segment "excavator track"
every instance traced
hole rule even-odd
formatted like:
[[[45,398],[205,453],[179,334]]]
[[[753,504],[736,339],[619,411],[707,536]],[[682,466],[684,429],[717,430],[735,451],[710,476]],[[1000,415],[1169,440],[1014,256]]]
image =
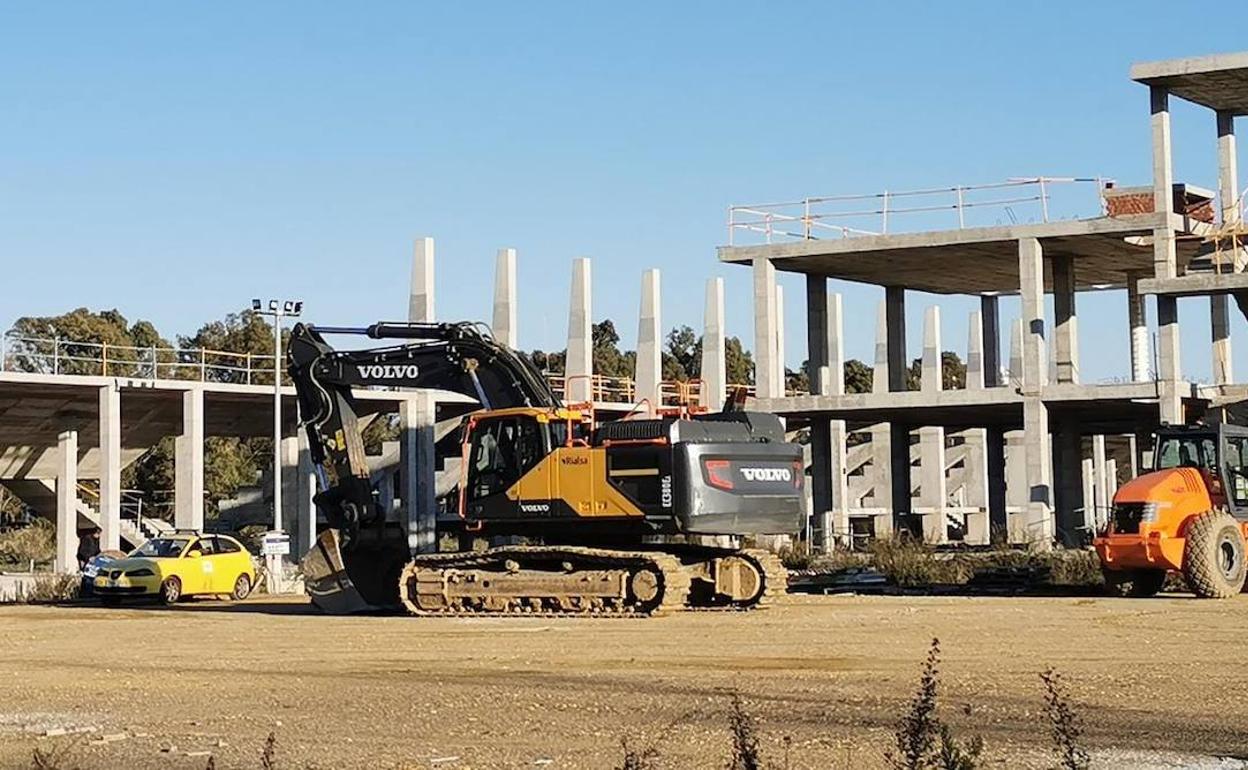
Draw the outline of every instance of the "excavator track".
[[[787,589],[787,572],[776,556],[764,550],[721,550],[692,556],[655,550],[634,551],[568,546],[505,546],[479,552],[419,555],[407,564],[399,579],[399,597],[410,614],[420,616],[518,616],[645,617],[680,611],[743,611],[768,606]],[[738,577],[737,589],[715,593],[716,576],[727,564],[728,578]],[[691,590],[696,581],[703,590]]]
[[[480,552],[419,555],[406,564],[399,581],[399,596],[409,613],[420,616],[532,616],[636,617],[658,615],[684,608],[689,592],[690,578],[676,557],[659,551],[631,551],[563,546],[504,546]]]

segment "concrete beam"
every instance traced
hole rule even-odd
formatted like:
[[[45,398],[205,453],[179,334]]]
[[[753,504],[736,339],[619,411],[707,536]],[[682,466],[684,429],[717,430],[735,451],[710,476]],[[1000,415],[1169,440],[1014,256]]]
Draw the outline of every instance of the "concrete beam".
[[[78,519],[77,471],[78,455],[78,435],[76,431],[63,431],[58,436],[58,473],[56,481],[56,551],[54,567],[58,573],[67,574],[77,570],[76,554],[78,541],[77,531]]]
[[[108,550],[120,550],[121,474],[122,457],[121,446],[122,421],[120,395],[118,385],[114,382],[99,388],[99,493],[99,514],[101,526],[100,548]]]
[[[1051,260],[1055,316],[1056,380],[1061,383],[1075,383],[1079,382],[1078,341],[1074,258],[1068,255],[1056,255]]]
[[[1024,395],[1038,397],[1047,380],[1046,343],[1044,293],[1043,251],[1038,239],[1021,239],[1019,243],[1019,260],[1021,307],[1021,318],[1023,325],[1023,355],[1022,388]]]
[[[704,327],[701,354],[701,405],[712,411],[720,411],[726,400],[727,383],[725,349],[724,287],[722,278],[712,278],[707,281],[704,314]]]
[[[184,529],[202,530],[204,518],[203,508],[204,500],[204,390],[193,386],[182,393],[182,432],[175,440],[175,526]]]
[[[634,374],[637,402],[648,402],[652,414],[662,405],[660,391],[662,374],[661,343],[661,300],[660,273],[656,268],[644,272],[642,277],[639,322]]]
[[[518,349],[517,322],[517,263],[516,250],[512,248],[501,248],[497,253],[491,330],[495,339],[499,342],[513,349]]]
[[[1137,271],[1127,272],[1127,295],[1131,370],[1132,382],[1145,382],[1149,380],[1149,370],[1150,350],[1145,297],[1140,291],[1141,274]]]
[[[574,259],[570,298],[569,321],[565,363],[565,401],[572,403],[581,403],[591,401],[593,368],[591,265],[589,258]]]
[[[417,238],[414,244],[409,301],[409,313],[408,320],[414,322],[427,322],[435,320],[435,310],[434,295],[435,291],[434,272],[434,239],[429,237]]]
[[[436,470],[435,447],[436,401],[429,392],[417,392],[400,404],[400,485],[403,507],[401,520],[411,553],[431,553],[437,551],[436,532]]]

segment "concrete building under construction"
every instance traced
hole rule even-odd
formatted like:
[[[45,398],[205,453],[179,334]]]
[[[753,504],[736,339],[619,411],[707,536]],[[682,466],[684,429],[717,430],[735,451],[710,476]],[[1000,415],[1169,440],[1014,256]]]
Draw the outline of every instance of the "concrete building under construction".
[[[1147,88],[1152,141],[1152,185],[1128,188],[1102,179],[1021,178],[997,184],[732,207],[729,219],[730,244],[718,249],[721,262],[751,267],[753,280],[757,407],[786,416],[791,427],[810,426],[812,441],[812,522],[817,543],[905,528],[935,542],[985,543],[998,535],[1016,543],[1085,542],[1106,514],[1119,475],[1106,444],[1132,448],[1120,456],[1135,466],[1150,449],[1148,434],[1159,422],[1175,423],[1196,417],[1209,406],[1244,397],[1245,388],[1232,381],[1229,298],[1248,313],[1248,256],[1236,165],[1234,118],[1248,114],[1248,52],[1134,65],[1130,77]],[[981,309],[970,316],[966,388],[942,389],[940,308],[928,307],[924,317],[921,388],[907,390],[906,301],[911,291],[978,297]],[[1121,332],[1097,332],[1130,347],[1131,381],[1101,384],[1080,381],[1077,299],[1088,291],[1124,293]],[[847,394],[842,376],[844,332],[840,297],[829,292],[829,278],[881,287],[872,393]],[[1173,179],[1170,102],[1178,98],[1215,112],[1217,129],[1207,148],[1218,155],[1218,178],[1211,191]],[[810,394],[786,393],[777,307],[776,271],[805,275]],[[1187,382],[1179,371],[1178,297],[1208,296],[1210,316],[1185,319],[1210,326],[1213,383]],[[1080,186],[1095,187],[1100,208],[1093,215],[1064,220],[1049,216],[1053,197]],[[977,226],[973,219],[989,209],[1008,213],[1025,204],[1039,208],[1038,221]],[[1021,298],[1021,317],[1012,329],[1001,329],[999,297],[1016,294]],[[1156,298],[1156,365],[1150,367],[1150,344],[1145,298]],[[958,224],[945,230],[926,227],[938,211]],[[1009,335],[1009,363],[1002,363],[1003,331]],[[1046,314],[1046,294],[1052,294],[1053,317]]]

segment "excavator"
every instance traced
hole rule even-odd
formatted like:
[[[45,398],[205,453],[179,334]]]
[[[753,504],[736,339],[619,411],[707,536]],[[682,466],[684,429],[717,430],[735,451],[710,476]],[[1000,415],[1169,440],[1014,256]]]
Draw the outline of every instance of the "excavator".
[[[1247,570],[1244,545],[1248,536],[1248,428],[1224,422],[1206,425],[1164,426],[1156,433],[1152,470],[1124,484],[1116,493],[1107,529],[1093,541],[1109,589],[1118,594],[1145,597],[1159,593],[1169,572],[1180,572],[1192,593],[1201,598],[1227,598],[1243,591]]]
[[[786,442],[782,423],[773,415],[741,410],[739,399],[729,399],[721,413],[651,409],[643,416],[596,423],[592,404],[564,404],[530,360],[494,340],[485,326],[473,323],[376,323],[366,327],[294,326],[287,358],[320,490],[314,499],[328,524],[303,562],[307,587],[316,606],[332,612],[403,610],[424,617],[522,614],[644,616],[689,609],[749,609],[764,606],[785,589],[787,574],[773,553],[740,547],[745,536],[797,533],[804,517],[803,463],[801,446]],[[439,542],[454,534],[460,545],[455,551],[413,554],[404,527],[385,511],[371,482],[353,388],[450,390],[477,402],[461,426],[461,461],[453,514],[438,521]],[[392,342],[387,347],[335,351],[326,336],[353,335]]]

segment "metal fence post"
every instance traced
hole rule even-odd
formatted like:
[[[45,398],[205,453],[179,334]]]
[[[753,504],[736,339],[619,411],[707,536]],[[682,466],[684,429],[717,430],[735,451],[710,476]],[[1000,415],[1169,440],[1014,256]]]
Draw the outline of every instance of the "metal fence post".
[[[6,351],[7,334],[3,335],[0,335],[0,372],[5,371],[7,358]]]
[[[54,343],[54,374],[59,374],[59,336],[53,339]]]
[[[882,220],[882,233],[887,235],[888,229],[889,199],[889,193],[886,189],[883,193]]]
[[[200,350],[200,382],[206,382],[206,350],[202,347]]]
[[[957,202],[956,205],[958,215],[959,229],[964,229],[964,214],[963,207],[964,203],[963,198],[963,188],[959,185],[956,189]]]
[[[150,350],[151,356],[151,379],[155,380],[159,379],[157,350],[155,345],[152,345]]]
[[[252,363],[252,355],[249,351],[246,355],[246,371],[245,375],[246,379],[246,384],[251,385]]]
[[[1042,211],[1042,215],[1043,221],[1047,223],[1049,219],[1047,201],[1047,195],[1045,181],[1045,177],[1039,177],[1038,180],[1040,191],[1040,196]]]
[[[101,348],[101,354],[102,376],[107,377],[107,365],[108,361],[107,356],[107,343],[102,341]]]

